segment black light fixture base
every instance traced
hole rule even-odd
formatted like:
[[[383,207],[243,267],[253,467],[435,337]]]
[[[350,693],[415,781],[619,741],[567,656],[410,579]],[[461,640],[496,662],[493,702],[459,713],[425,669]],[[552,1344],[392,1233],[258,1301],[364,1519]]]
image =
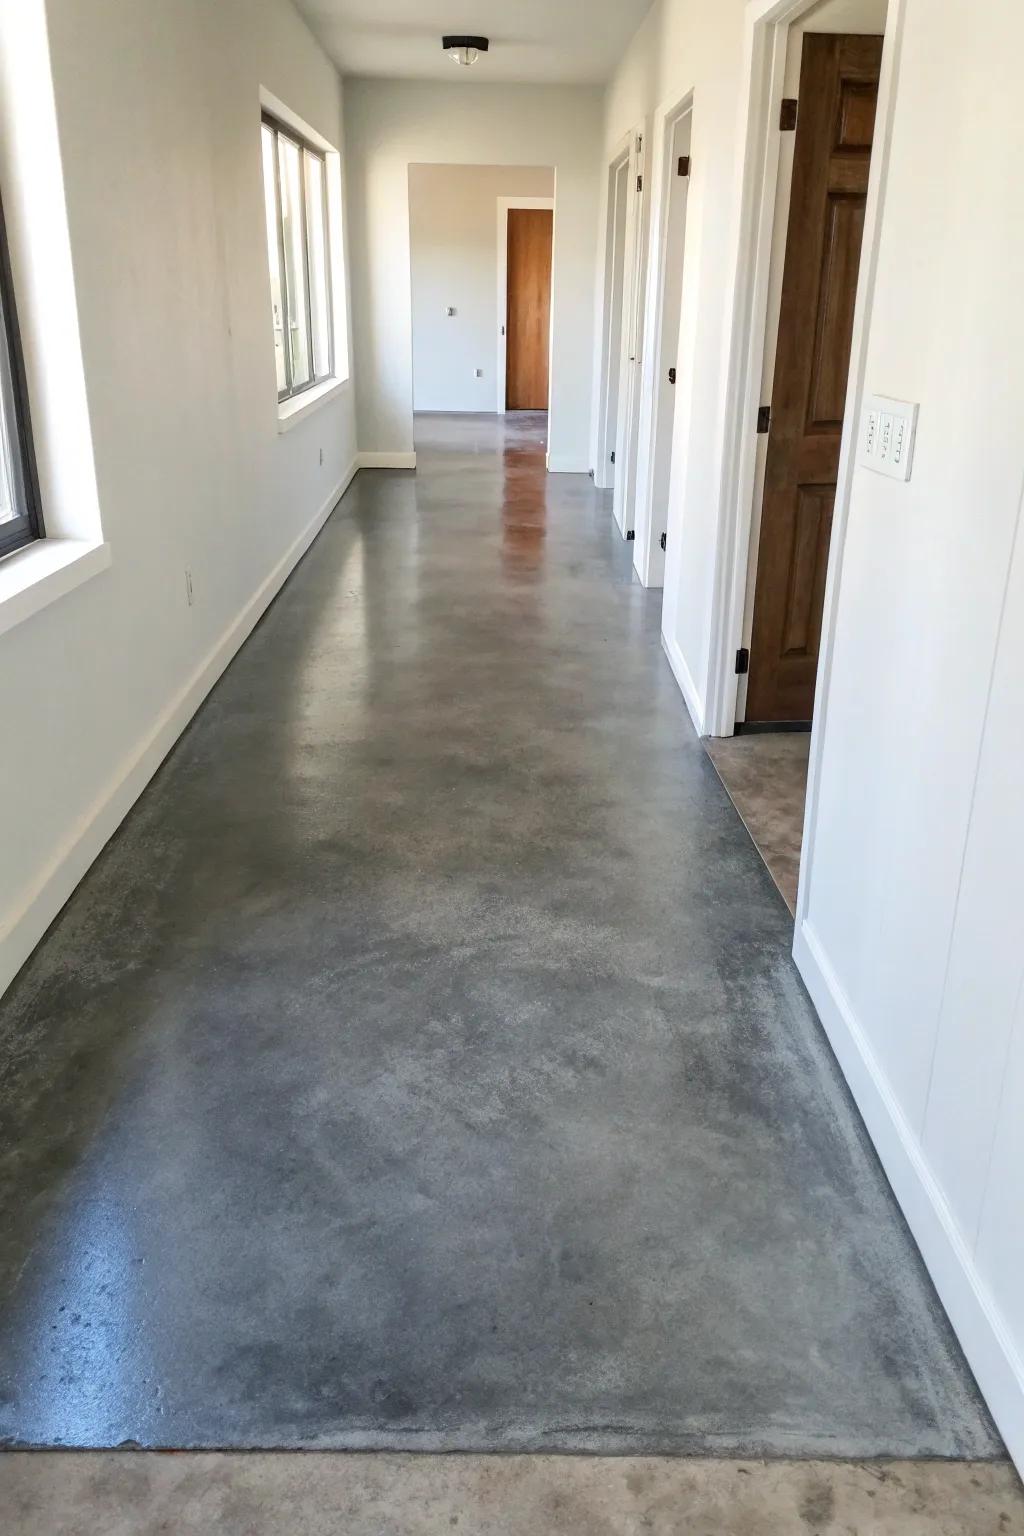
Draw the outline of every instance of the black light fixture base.
[[[489,39],[485,37],[456,35],[444,35],[442,41],[442,46],[444,51],[466,48],[472,48],[481,53],[489,51]]]

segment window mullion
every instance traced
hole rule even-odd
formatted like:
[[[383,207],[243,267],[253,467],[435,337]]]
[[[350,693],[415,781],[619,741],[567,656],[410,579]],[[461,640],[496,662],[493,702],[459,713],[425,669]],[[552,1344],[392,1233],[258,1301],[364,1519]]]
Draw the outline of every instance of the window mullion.
[[[309,181],[308,166],[309,150],[302,146],[300,167],[303,259],[306,278],[305,282],[307,354],[309,361],[310,384],[315,383],[317,378],[312,321],[312,275],[309,255],[307,202],[309,193]]]
[[[279,282],[282,299],[283,346],[285,369],[285,397],[291,394],[293,387],[293,374],[291,348],[291,309],[292,299],[288,282],[285,254],[284,211],[280,162],[280,136],[275,126],[273,131],[274,147],[273,157],[276,195],[276,207],[279,271]]]
[[[335,373],[335,345],[334,292],[330,219],[330,195],[328,175],[328,163],[325,155],[322,162],[322,180],[324,259],[327,303],[328,345],[328,373],[332,378]]]

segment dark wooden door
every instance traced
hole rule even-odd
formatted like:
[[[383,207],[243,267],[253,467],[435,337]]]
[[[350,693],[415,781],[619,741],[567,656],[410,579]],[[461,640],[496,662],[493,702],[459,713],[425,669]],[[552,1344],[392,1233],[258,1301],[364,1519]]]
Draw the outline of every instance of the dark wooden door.
[[[553,215],[550,209],[512,209],[508,210],[507,245],[506,400],[507,410],[546,410],[548,406],[549,332]]]
[[[750,722],[806,722],[812,715],[830,534],[844,412],[882,44],[881,37],[808,33],[803,43],[794,161],[756,575],[746,719]]]

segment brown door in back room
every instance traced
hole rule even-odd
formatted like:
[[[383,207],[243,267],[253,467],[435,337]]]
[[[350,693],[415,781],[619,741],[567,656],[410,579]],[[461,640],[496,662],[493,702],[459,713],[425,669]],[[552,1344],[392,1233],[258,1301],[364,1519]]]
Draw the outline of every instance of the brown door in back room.
[[[809,722],[812,716],[827,563],[844,412],[882,44],[882,37],[807,33],[803,43],[789,215],[756,572],[746,711],[746,723]]]
[[[549,335],[553,216],[551,209],[509,208],[508,212],[507,241],[506,400],[507,410],[544,410],[548,409]]]

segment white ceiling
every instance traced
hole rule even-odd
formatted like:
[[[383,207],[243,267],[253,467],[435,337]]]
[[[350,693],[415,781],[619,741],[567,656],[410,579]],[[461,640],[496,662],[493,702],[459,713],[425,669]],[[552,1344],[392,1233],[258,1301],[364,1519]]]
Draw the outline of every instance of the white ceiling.
[[[427,79],[517,82],[601,82],[609,79],[625,46],[650,7],[651,0],[300,0],[298,0],[296,4],[343,74]],[[443,33],[488,35],[491,49],[469,68],[456,65],[442,52],[441,39]]]

